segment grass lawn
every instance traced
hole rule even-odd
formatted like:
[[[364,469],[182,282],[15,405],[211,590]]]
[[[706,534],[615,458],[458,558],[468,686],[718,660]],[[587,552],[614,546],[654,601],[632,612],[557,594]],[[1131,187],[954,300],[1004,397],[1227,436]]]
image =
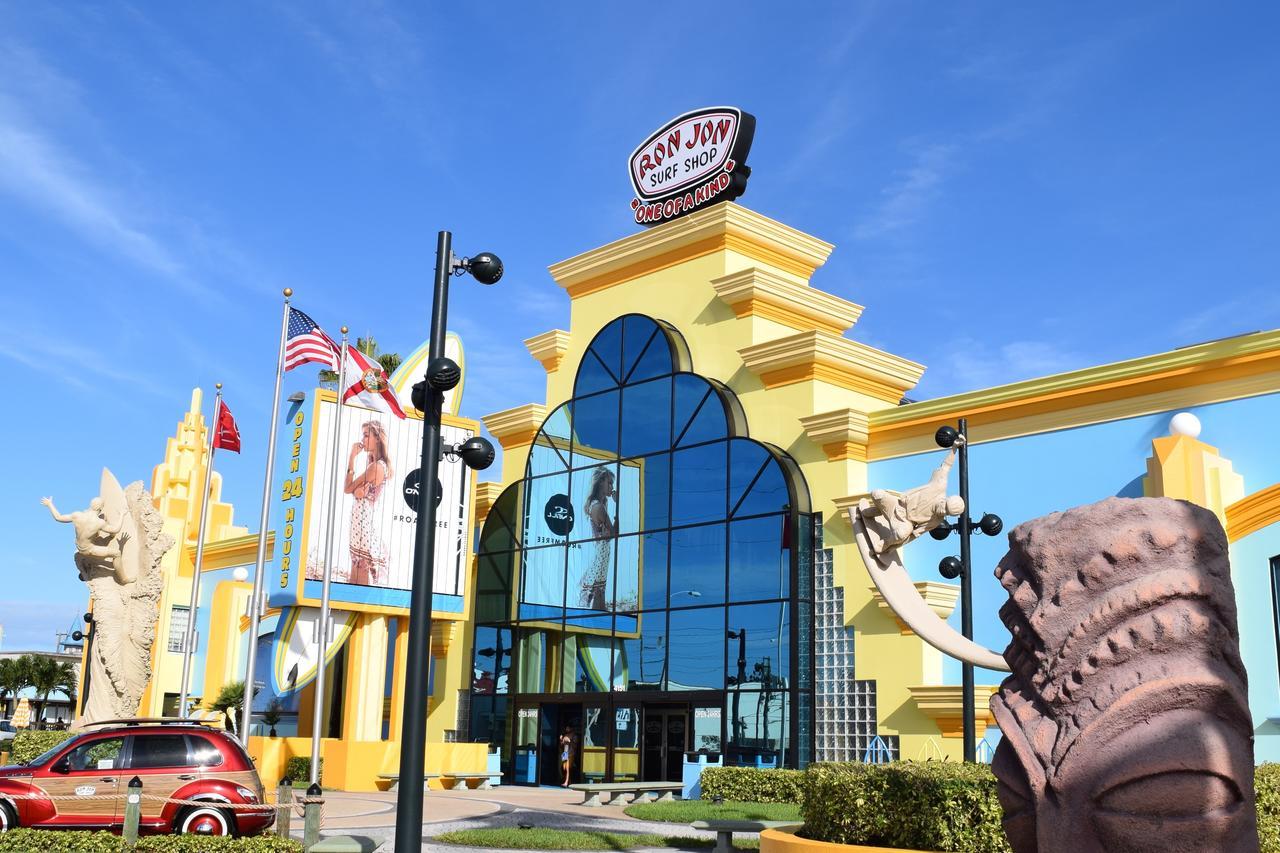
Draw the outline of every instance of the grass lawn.
[[[696,820],[765,820],[801,822],[800,806],[792,804],[770,803],[754,803],[727,801],[719,805],[707,800],[680,800],[669,802],[638,803],[625,807],[624,814],[642,820],[689,824]]]
[[[437,843],[500,849],[620,851],[644,847],[712,847],[715,839],[630,833],[565,830],[541,828],[524,829],[505,827],[462,830],[445,833],[431,838]],[[759,846],[757,839],[739,839],[735,837],[735,848],[757,850]]]

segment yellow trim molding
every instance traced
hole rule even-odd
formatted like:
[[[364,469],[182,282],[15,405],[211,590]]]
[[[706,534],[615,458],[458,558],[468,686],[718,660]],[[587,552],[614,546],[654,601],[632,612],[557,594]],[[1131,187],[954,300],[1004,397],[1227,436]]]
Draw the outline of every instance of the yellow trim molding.
[[[646,230],[553,265],[549,269],[553,279],[575,299],[713,252],[727,250],[739,253],[805,281],[824,263],[834,246],[733,203],[723,203]]]
[[[504,450],[531,444],[546,417],[546,406],[536,403],[530,403],[521,406],[484,416],[482,420],[485,426],[493,436],[497,438]]]
[[[920,593],[927,606],[943,619],[947,619],[954,610],[960,593],[960,586],[931,581],[920,581],[913,584]],[[871,593],[878,607],[892,617],[898,626],[900,634],[911,637],[914,633],[898,616],[884,599],[877,588],[872,586]]]
[[[1226,507],[1226,530],[1229,542],[1236,542],[1263,528],[1280,521],[1280,482],[1246,496]]]
[[[734,310],[736,317],[759,316],[800,331],[818,329],[840,335],[854,326],[864,307],[805,285],[799,285],[767,269],[754,266],[711,281],[719,297]]]
[[[504,489],[502,482],[492,481],[484,481],[476,484],[474,517],[477,525],[483,524],[494,504]]]
[[[532,356],[541,363],[548,374],[557,370],[569,345],[570,337],[568,331],[554,329],[525,340],[524,344]]]
[[[850,408],[846,408],[799,418],[807,436],[822,448],[830,461],[852,460],[865,462],[867,457],[866,447],[868,439],[868,419],[865,413]]]
[[[745,366],[757,375],[767,389],[807,381],[819,381],[858,392],[896,407],[905,392],[916,385],[924,371],[924,366],[829,332],[813,330],[750,346],[739,351]]]
[[[963,691],[961,685],[928,685],[908,688],[912,701],[920,712],[935,722],[943,738],[963,738]],[[988,707],[990,698],[999,688],[995,685],[975,685],[974,691],[975,705],[975,734],[978,739],[984,737],[987,726],[996,724]]]
[[[1150,356],[878,411],[870,414],[870,459],[878,460],[935,449],[932,436],[939,425],[965,415],[969,420],[971,441],[992,441],[1280,391],[1280,329],[1203,344]]]

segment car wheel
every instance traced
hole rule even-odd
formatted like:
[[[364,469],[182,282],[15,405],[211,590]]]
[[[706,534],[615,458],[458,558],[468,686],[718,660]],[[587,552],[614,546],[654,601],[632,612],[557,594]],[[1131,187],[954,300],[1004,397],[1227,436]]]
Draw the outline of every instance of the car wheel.
[[[7,832],[9,829],[16,828],[18,824],[16,813],[13,807],[10,803],[4,801],[0,801],[0,833]]]
[[[231,819],[225,811],[211,806],[200,806],[189,808],[180,813],[175,823],[175,831],[180,834],[189,834],[215,836],[229,836],[233,834]]]

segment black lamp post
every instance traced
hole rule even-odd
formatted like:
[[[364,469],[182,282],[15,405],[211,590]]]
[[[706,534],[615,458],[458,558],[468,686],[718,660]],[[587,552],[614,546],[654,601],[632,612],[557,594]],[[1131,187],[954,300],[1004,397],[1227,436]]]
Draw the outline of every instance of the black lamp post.
[[[960,496],[964,503],[964,511],[956,521],[943,523],[929,532],[935,540],[944,540],[953,530],[960,535],[960,557],[948,556],[939,562],[939,573],[947,579],[960,578],[961,618],[961,632],[965,638],[973,640],[971,573],[971,534],[976,531],[991,536],[999,535],[1004,525],[999,516],[986,512],[976,524],[969,516],[969,500],[967,418],[959,418],[957,427],[946,425],[939,428],[934,437],[940,447],[947,448],[958,445],[958,475]],[[976,742],[974,688],[974,666],[966,661],[962,666],[963,739],[964,761],[972,762],[976,761]]]
[[[735,631],[730,629],[727,633],[728,639],[738,639],[737,673],[735,681],[735,689],[732,708],[733,718],[733,734],[734,742],[741,748],[742,740],[745,733],[743,723],[740,716],[740,697],[742,685],[745,680],[747,631],[744,627]]]
[[[419,853],[421,844],[426,733],[429,697],[428,685],[433,589],[432,561],[435,549],[436,509],[440,497],[437,477],[442,451],[460,458],[469,468],[485,469],[493,462],[494,450],[490,443],[478,435],[455,447],[441,448],[441,417],[444,393],[456,386],[461,378],[461,367],[444,356],[449,276],[469,272],[480,284],[496,284],[503,274],[502,262],[492,253],[483,253],[471,258],[456,258],[451,251],[451,233],[443,230],[438,235],[428,363],[424,380],[413,387],[413,405],[424,413],[420,487],[421,497],[417,509],[402,721],[395,847],[396,853]]]

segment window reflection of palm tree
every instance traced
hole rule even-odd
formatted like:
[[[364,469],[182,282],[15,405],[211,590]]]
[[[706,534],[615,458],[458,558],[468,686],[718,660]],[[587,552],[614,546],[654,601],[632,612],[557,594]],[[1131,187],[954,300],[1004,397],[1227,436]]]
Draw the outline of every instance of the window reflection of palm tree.
[[[580,606],[592,610],[606,610],[605,591],[612,562],[611,557],[614,540],[617,534],[617,520],[609,515],[609,499],[617,500],[616,482],[614,473],[605,466],[600,466],[593,472],[589,493],[583,509],[590,521],[592,535],[595,540],[594,551],[587,571],[582,581]]]

